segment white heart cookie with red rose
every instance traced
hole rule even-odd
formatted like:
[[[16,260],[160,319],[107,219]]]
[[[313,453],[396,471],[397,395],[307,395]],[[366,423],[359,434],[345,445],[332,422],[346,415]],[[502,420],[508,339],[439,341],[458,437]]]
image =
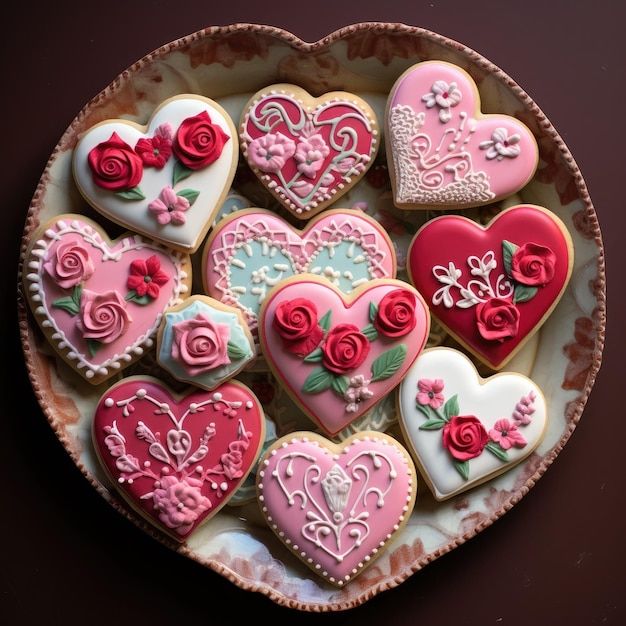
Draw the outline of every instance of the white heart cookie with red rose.
[[[480,94],[472,77],[460,67],[441,61],[425,61],[412,66],[400,76],[390,91],[387,103],[385,125],[386,150],[395,204],[398,208],[419,209],[450,209],[483,205],[510,196],[525,186],[535,173],[538,162],[538,149],[536,140],[526,125],[510,115],[482,112]]]
[[[260,460],[257,473],[257,494],[262,513],[277,537],[307,566],[334,586],[341,587],[355,578],[398,536],[410,517],[417,493],[417,478],[411,456],[400,443],[387,434],[368,431],[353,435],[339,445],[310,432],[297,432],[283,437],[271,445]]]
[[[308,219],[334,202],[361,180],[373,162],[379,148],[379,126],[375,112],[363,98],[347,92],[335,91],[315,97],[294,84],[275,84],[257,92],[244,107],[240,122],[240,144],[244,158],[260,181],[291,214],[300,219]]]
[[[162,314],[167,308],[183,301],[189,294],[192,278],[190,257],[128,232],[115,240],[110,240],[97,223],[80,215],[63,214],[41,225],[32,235],[25,253],[23,280],[28,301],[35,318],[48,341],[69,366],[90,383],[97,384],[120,372],[139,359],[154,346]]]
[[[303,274],[282,280],[263,301],[259,315],[259,336],[261,348],[273,373],[306,414],[329,435],[333,436],[367,412],[397,385],[425,345],[430,327],[430,318],[427,307],[419,293],[408,283],[394,279],[374,279],[345,295],[326,280],[311,274]]]
[[[276,214],[262,209],[242,209],[224,218],[212,229],[203,248],[202,272],[205,291],[216,299],[241,309],[251,329],[256,331],[259,308],[268,291],[283,278],[308,272],[325,277],[346,294],[358,286],[375,278],[396,277],[396,263],[393,245],[387,233],[375,219],[357,209],[329,210],[311,219],[303,229],[295,228]]]
[[[564,293],[572,272],[574,252],[571,237],[564,224],[554,213],[536,205],[516,205],[502,211],[485,226],[459,215],[442,215],[429,221],[417,231],[409,247],[408,270],[411,281],[424,297],[434,318],[467,349],[492,369],[501,369],[523,346],[547,319]]]
[[[459,351],[446,347],[426,349],[418,358],[398,387],[398,399],[401,429],[422,476],[437,500],[445,500],[466,491],[507,471],[531,455],[540,443],[546,429],[548,417],[546,402],[541,390],[532,380],[521,374],[512,372],[500,372],[487,378],[482,378],[469,358]]]
[[[96,407],[92,429],[93,442],[99,459],[116,488],[134,510],[156,527],[178,541],[183,542],[203,523],[213,516],[226,504],[246,478],[258,459],[265,437],[265,417],[259,401],[249,388],[235,380],[227,381],[211,392],[194,388],[183,394],[176,394],[154,377],[131,376],[114,385],[102,395]]]
[[[217,102],[194,94],[184,94],[167,99],[154,112],[146,126],[122,119],[105,120],[93,126],[81,135],[73,155],[73,175],[79,190],[90,205],[114,222],[181,251],[192,253],[200,246],[229,192],[238,161],[239,149],[235,126],[228,114]]]

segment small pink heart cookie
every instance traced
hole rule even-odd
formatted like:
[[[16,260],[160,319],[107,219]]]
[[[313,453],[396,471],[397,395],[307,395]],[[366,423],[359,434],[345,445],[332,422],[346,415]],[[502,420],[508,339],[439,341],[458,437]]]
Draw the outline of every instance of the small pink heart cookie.
[[[198,95],[184,94],[168,99],[156,109],[146,126],[121,119],[106,120],[90,128],[80,138],[73,155],[73,173],[78,189],[90,205],[112,221],[180,251],[192,253],[199,247],[227,196],[235,174],[239,153],[235,126],[228,114],[218,103]]]
[[[142,357],[154,345],[161,317],[165,309],[181,302],[189,295],[191,284],[191,262],[189,256],[128,233],[111,242],[98,224],[80,215],[66,214],[56,217],[38,228],[33,234],[26,252],[23,280],[30,308],[49,343],[71,368],[92,384],[98,384],[118,373]]]
[[[420,294],[409,284],[395,279],[374,279],[345,295],[326,280],[309,273],[284,279],[272,290],[262,304],[259,319],[259,336],[261,348],[272,371],[305,413],[332,437],[368,411],[398,384],[425,345],[430,327],[429,312]]]
[[[373,162],[379,147],[379,130],[377,116],[365,100],[348,92],[337,91],[314,97],[303,89],[292,84],[274,84],[256,93],[244,107],[240,122],[240,144],[244,158],[261,182],[283,206],[299,219],[308,219],[334,202],[361,180]]]
[[[314,572],[336,587],[342,587],[362,572],[399,535],[409,518],[416,499],[417,479],[411,457],[401,444],[385,433],[367,432],[355,434],[340,444],[333,443],[320,436],[307,432],[297,432],[283,437],[271,445],[262,457],[257,474],[257,490],[260,507],[269,525],[283,543]]]
[[[507,471],[531,455],[540,443],[546,429],[548,417],[545,399],[540,389],[532,380],[518,373],[502,372],[485,379],[481,378],[471,361],[462,353],[450,348],[434,348],[423,351],[398,387],[398,402],[402,432],[422,476],[437,500],[446,500]]]
[[[525,125],[513,117],[501,114],[485,114],[481,112],[480,96],[475,83],[466,71],[455,65],[441,61],[427,61],[416,64],[401,75],[390,91],[386,112],[386,148],[395,204],[400,208],[431,209],[450,209],[477,206],[493,202],[513,194],[525,186],[535,173],[538,162],[538,150],[535,138]]]
[[[244,385],[235,380],[227,381],[211,392],[196,389],[183,395],[175,394],[155,378],[131,376],[114,385],[103,394],[96,408],[92,432],[94,445],[99,459],[117,489],[134,509],[152,524],[181,543],[225,505],[248,475],[259,456],[265,437],[265,426],[263,410],[256,396]]]
[[[541,207],[533,205],[517,205],[502,211],[485,227],[465,217],[447,214],[432,219],[417,231],[409,247],[408,268],[410,280],[424,297],[434,318],[466,348],[492,369],[501,369],[523,346],[545,321],[558,303],[567,286],[572,272],[574,251],[571,237],[564,224],[556,215]]]

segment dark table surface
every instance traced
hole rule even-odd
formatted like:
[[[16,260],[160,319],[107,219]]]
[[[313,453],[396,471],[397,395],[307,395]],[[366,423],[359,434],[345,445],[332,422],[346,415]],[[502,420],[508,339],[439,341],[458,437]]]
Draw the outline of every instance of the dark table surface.
[[[623,373],[626,247],[624,243],[624,133],[626,104],[624,37],[618,9],[608,0],[561,2],[527,0],[523,2],[367,0],[352,3],[318,0],[310,5],[281,0],[270,3],[142,0],[91,3],[66,0],[61,3],[13,3],[3,19],[1,46],[2,194],[0,202],[4,297],[2,317],[4,364],[0,429],[0,622],[6,626],[55,623],[78,625],[209,624],[245,615],[305,623],[375,624],[379,622],[421,624],[590,625],[626,623],[623,499],[625,430]],[[581,420],[561,454],[529,494],[499,521],[462,546],[432,563],[400,586],[346,612],[321,615],[297,612],[277,606],[263,596],[240,589],[213,572],[155,542],[112,509],[89,485],[53,434],[34,397],[25,370],[16,326],[15,291],[20,238],[28,206],[50,153],[78,111],[121,72],[156,47],[208,26],[244,22],[281,26],[306,41],[315,41],[340,27],[360,21],[402,22],[434,31],[469,46],[499,66],[532,96],[570,147],[587,183],[603,232],[609,286],[607,338],[602,367]]]

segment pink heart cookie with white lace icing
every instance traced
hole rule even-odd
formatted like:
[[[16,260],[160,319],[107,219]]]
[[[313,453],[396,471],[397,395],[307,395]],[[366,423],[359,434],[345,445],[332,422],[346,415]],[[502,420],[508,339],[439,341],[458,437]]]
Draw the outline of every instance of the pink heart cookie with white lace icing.
[[[308,416],[332,437],[367,412],[397,385],[425,345],[430,327],[430,316],[421,295],[409,284],[395,279],[374,279],[346,295],[325,280],[310,274],[283,279],[268,295],[262,304],[259,316],[259,339],[264,356],[276,377]]]
[[[421,474],[437,500],[445,500],[468,490],[507,471],[531,455],[540,443],[546,429],[548,417],[545,399],[539,387],[527,377],[513,372],[502,372],[483,379],[467,356],[451,348],[432,348],[424,351],[407,373],[397,389],[401,428]]]
[[[229,192],[238,161],[239,148],[234,124],[226,111],[216,102],[198,95],[184,94],[165,100],[154,112],[146,126],[121,119],[106,120],[95,125],[81,135],[73,156],[73,173],[78,189],[90,205],[114,222],[180,251],[192,253],[200,246]]]
[[[400,533],[408,520],[414,505],[417,491],[417,478],[411,457],[401,444],[388,435],[374,432],[357,433],[338,445],[310,432],[297,432],[283,437],[271,445],[262,457],[257,474],[257,493],[262,512],[277,537],[314,572],[336,587],[342,587],[362,572]]]
[[[251,390],[238,381],[230,380],[211,391],[195,389],[184,394],[176,394],[155,378],[132,376],[117,383],[102,395],[95,412],[92,431],[93,440],[99,460],[117,489],[134,509],[156,527],[181,543],[223,507],[246,478],[257,460],[265,438],[265,419],[261,405]]]
[[[538,148],[534,136],[521,121],[503,114],[482,114],[480,96],[476,84],[469,74],[458,66],[440,61],[427,61],[416,64],[402,74],[391,89],[386,110],[386,145],[395,205],[401,208],[430,209],[450,209],[477,206],[494,202],[515,193],[525,186],[535,173],[538,162]]]
[[[492,369],[501,369],[526,343],[547,319],[563,295],[571,275],[573,264],[573,243],[565,225],[554,213],[536,205],[516,205],[501,212],[485,226],[458,215],[442,215],[429,221],[417,231],[409,247],[408,270],[411,281],[424,297],[434,318],[466,348]]]
[[[172,250],[128,232],[112,242],[96,222],[79,215],[65,213],[40,226],[30,239],[23,278],[28,301],[35,318],[50,344],[71,368],[92,384],[98,384],[123,370],[139,359],[154,346],[162,314],[167,308],[183,301],[189,294],[192,281],[190,256]]]
[[[359,210],[329,210],[309,221],[303,229],[297,229],[273,212],[260,209],[242,209],[223,219],[213,228],[204,246],[202,267],[204,288],[209,295],[218,300],[241,310],[251,330],[256,332],[259,309],[269,290],[282,279],[307,272],[325,277],[345,293],[349,293],[358,286],[375,278],[395,278],[396,270],[395,252],[390,238],[378,221]]]
[[[244,107],[240,122],[240,144],[245,160],[261,182],[283,206],[299,219],[308,219],[327,207],[350,189],[361,179],[372,164],[379,148],[379,129],[376,114],[365,100],[351,93],[340,91],[330,92],[316,98],[295,84],[274,84],[256,93]]]

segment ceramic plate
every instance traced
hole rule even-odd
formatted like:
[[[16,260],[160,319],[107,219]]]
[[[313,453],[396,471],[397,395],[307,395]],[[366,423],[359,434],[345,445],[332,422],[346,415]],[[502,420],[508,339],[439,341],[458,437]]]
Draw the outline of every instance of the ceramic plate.
[[[74,184],[70,165],[78,135],[103,119],[125,118],[143,125],[160,102],[179,93],[199,93],[218,101],[237,121],[248,97],[267,85],[281,82],[296,83],[315,95],[334,90],[352,91],[368,101],[383,121],[387,94],[397,78],[418,60],[446,60],[466,69],[478,85],[484,112],[500,112],[517,117],[531,129],[539,144],[540,162],[534,177],[519,193],[496,206],[464,212],[479,221],[488,221],[492,212],[509,203],[524,202],[546,206],[564,221],[574,242],[575,267],[567,290],[545,325],[508,364],[506,369],[530,376],[545,393],[549,412],[548,429],[538,449],[526,460],[501,476],[445,502],[435,501],[422,482],[417,503],[401,535],[368,569],[340,590],[309,574],[309,569],[292,556],[263,521],[250,484],[244,486],[236,504],[227,506],[181,544],[170,541],[137,517],[114,490],[96,460],[90,437],[91,419],[103,388],[80,383],[48,346],[21,295],[18,299],[22,343],[33,389],[43,411],[68,454],[94,486],[117,510],[162,543],[224,576],[241,588],[265,594],[280,605],[311,611],[341,610],[362,604],[383,590],[399,585],[412,574],[489,526],[522,498],[556,458],[579,421],[600,364],[604,337],[605,303],[604,251],[596,215],[581,175],[565,143],[531,98],[494,64],[464,46],[432,32],[398,24],[369,23],[343,28],[314,44],[304,43],[288,32],[266,26],[242,25],[205,29],[159,48],[125,71],[78,113],[51,155],[28,212],[24,232],[25,244],[38,224],[60,213],[82,213],[100,221],[113,237],[117,231],[88,208]],[[422,211],[400,212],[393,207],[382,151],[369,175],[336,204],[341,207],[358,205],[387,222],[399,252],[399,267],[402,271],[402,252],[413,232],[431,215]],[[261,366],[243,376],[261,398],[272,421],[269,436],[311,427]],[[247,202],[252,206],[270,206],[259,186],[242,171],[235,177],[231,209]],[[401,438],[393,400],[380,403],[367,418],[367,427],[387,431]],[[149,355],[125,373],[161,374]],[[429,345],[455,345],[434,323]]]

